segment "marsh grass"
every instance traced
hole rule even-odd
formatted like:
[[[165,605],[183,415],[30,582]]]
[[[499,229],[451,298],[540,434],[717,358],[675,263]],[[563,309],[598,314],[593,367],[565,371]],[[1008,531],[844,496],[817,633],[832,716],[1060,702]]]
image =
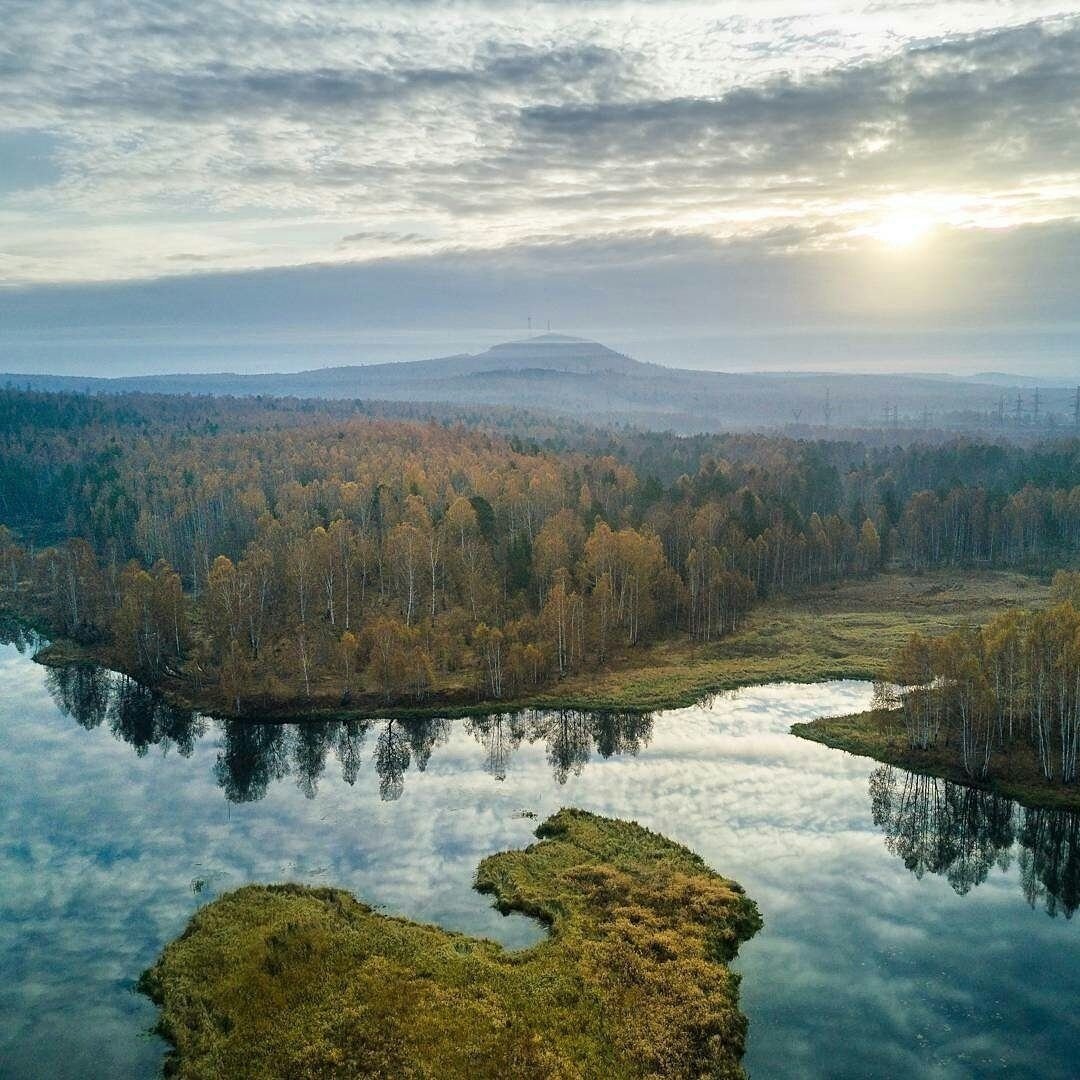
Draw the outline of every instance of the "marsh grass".
[[[248,1077],[507,1078],[563,1080],[647,1077],[739,1077],[747,1023],[737,1007],[739,977],[726,964],[762,923],[756,907],[738,885],[719,876],[688,850],[634,823],[563,809],[540,825],[537,844],[485,858],[475,882],[503,910],[530,914],[550,926],[549,938],[523,952],[508,952],[495,943],[380,914],[341,890],[287,885],[247,886],[204,907],[141,980],[140,988],[162,1007],[160,1030],[175,1048],[167,1071],[188,1078]]]
[[[876,679],[884,674],[894,654],[913,632],[941,634],[963,625],[977,625],[1010,606],[1039,607],[1049,599],[1049,585],[1017,572],[937,572],[920,575],[886,573],[864,581],[849,582],[763,603],[753,609],[740,632],[711,645],[695,647],[681,639],[640,650],[619,667],[566,679],[549,693],[536,696],[530,704],[579,708],[652,710],[692,705],[710,693],[765,682],[811,682],[842,678]]]

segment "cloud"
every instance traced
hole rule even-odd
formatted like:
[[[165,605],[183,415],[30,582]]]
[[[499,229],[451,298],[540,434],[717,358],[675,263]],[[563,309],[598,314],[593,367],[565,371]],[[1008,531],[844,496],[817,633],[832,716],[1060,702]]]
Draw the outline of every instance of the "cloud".
[[[56,95],[58,106],[73,113],[125,113],[132,116],[177,121],[223,118],[234,121],[253,113],[308,117],[325,113],[354,112],[368,120],[373,109],[386,105],[399,112],[432,97],[447,105],[478,93],[553,92],[567,95],[618,86],[624,78],[625,60],[610,50],[587,44],[542,50],[487,45],[469,61],[454,67],[425,67],[374,68],[361,66],[305,68],[242,66],[232,62],[216,62],[195,70],[155,70],[144,68],[61,87]]]
[[[419,245],[429,242],[430,238],[418,233],[397,233],[381,231],[362,231],[343,236],[340,241],[340,245],[364,244],[373,243],[395,245]]]
[[[519,163],[555,162],[562,168],[620,167],[625,178],[682,176],[684,188],[698,179],[733,184],[745,179],[769,182],[767,191],[853,193],[868,185],[898,187],[925,184],[993,186],[1005,179],[1026,180],[1065,170],[1074,183],[1080,163],[1080,141],[1074,137],[1080,118],[1080,21],[1073,19],[1001,30],[987,35],[913,47],[889,58],[838,68],[801,81],[785,75],[756,86],[735,88],[717,98],[677,98],[530,107],[522,111],[515,153]]]
[[[181,6],[131,0],[12,0],[1,45],[0,160],[18,159],[0,182],[0,283],[16,290],[20,311],[70,311],[69,294],[28,288],[101,279],[141,282],[182,271],[184,282],[145,285],[147,296],[180,298],[207,288],[186,278],[228,269],[216,284],[236,291],[239,310],[275,282],[274,267],[310,266],[297,280],[359,282],[393,319],[428,324],[450,293],[478,320],[485,288],[489,313],[509,303],[513,286],[579,311],[573,287],[604,311],[631,310],[641,321],[763,318],[770,311],[818,324],[846,310],[861,318],[1019,319],[1060,309],[1062,286],[1028,256],[1031,236],[1071,237],[1080,212],[1080,18],[1054,16],[1050,0],[939,4],[761,1],[750,14],[719,17],[713,5],[695,2],[510,5],[484,1],[345,4],[322,0],[223,6],[199,0]],[[923,218],[933,239],[921,284],[895,259],[876,266],[862,254],[884,221]],[[850,283],[855,271],[888,290],[883,300]],[[1015,249],[1026,271],[1006,278],[1005,253]],[[356,320],[375,317],[350,297],[341,309]],[[1055,250],[1045,265],[1071,268],[1068,252]],[[984,266],[971,261],[980,243],[990,254]]]
[[[1054,222],[1011,229],[943,231],[913,267],[910,256],[884,257],[873,243],[834,248],[828,226],[790,226],[723,241],[702,233],[644,230],[583,239],[539,242],[478,250],[460,248],[422,254],[406,251],[351,264],[208,273],[200,262],[198,273],[137,282],[0,289],[0,324],[6,328],[9,352],[18,333],[137,327],[184,327],[190,336],[232,328],[409,329],[520,327],[523,310],[548,315],[562,327],[626,327],[642,332],[674,328],[695,333],[783,327],[994,328],[1075,324],[1075,282],[1080,276],[1080,223]]]

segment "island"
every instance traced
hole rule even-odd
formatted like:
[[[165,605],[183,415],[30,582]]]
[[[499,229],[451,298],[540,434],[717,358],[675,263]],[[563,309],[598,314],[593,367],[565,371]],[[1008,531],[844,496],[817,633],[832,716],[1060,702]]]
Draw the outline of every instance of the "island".
[[[693,852],[639,825],[564,808],[539,825],[537,844],[487,857],[479,866],[474,885],[503,911],[532,915],[550,928],[547,938],[526,951],[508,951],[496,943],[378,913],[344,891],[291,884],[246,886],[205,906],[140,980],[140,988],[161,1007],[159,1031],[174,1047],[166,1072],[177,1077],[408,1077],[621,1080],[646,1076],[740,1078],[747,1023],[738,1008],[739,975],[728,967],[739,947],[762,926],[757,907],[738,884],[717,875]]]

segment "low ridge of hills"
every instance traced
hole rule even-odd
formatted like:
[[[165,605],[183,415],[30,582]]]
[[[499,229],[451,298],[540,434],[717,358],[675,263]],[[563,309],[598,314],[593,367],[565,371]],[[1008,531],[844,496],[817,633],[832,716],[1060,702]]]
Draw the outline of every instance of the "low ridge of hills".
[[[493,346],[484,352],[405,362],[348,365],[285,373],[166,374],[105,378],[48,375],[0,374],[0,384],[37,390],[100,393],[141,392],[246,396],[255,395],[528,407],[605,423],[618,422],[685,432],[793,427],[939,426],[975,430],[997,426],[1071,431],[1074,425],[1073,391],[1064,386],[1045,385],[1036,397],[1030,379],[943,378],[923,375],[858,375],[827,373],[730,373],[680,369],[639,361],[597,342],[561,334],[544,334]]]

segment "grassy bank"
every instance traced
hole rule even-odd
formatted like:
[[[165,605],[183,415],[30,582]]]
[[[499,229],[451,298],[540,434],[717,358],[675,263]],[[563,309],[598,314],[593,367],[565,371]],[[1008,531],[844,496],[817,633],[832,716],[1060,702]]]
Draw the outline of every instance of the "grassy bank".
[[[941,778],[1003,795],[1029,807],[1065,809],[1080,809],[1080,787],[1047,781],[1042,775],[1031,747],[1018,745],[1007,755],[996,755],[991,762],[992,776],[984,780],[975,780],[966,775],[958,763],[956,746],[918,750],[910,747],[898,713],[893,711],[872,711],[839,718],[824,718],[791,726],[792,733],[803,738],[920,773]]]
[[[346,710],[336,696],[316,694],[312,702],[264,702],[247,714],[261,719],[296,720],[330,718],[460,716],[531,707],[645,711],[691,705],[710,693],[762,682],[786,681],[809,682],[835,678],[876,678],[884,672],[889,659],[914,630],[931,635],[942,634],[961,625],[982,623],[1009,606],[1039,607],[1049,598],[1049,587],[1030,576],[1012,572],[938,571],[921,575],[885,573],[868,580],[847,582],[765,602],[753,608],[739,632],[709,645],[695,645],[682,637],[635,649],[615,658],[607,668],[577,673],[527,698],[497,701],[478,700],[466,686],[439,683],[421,706],[390,706],[374,695],[356,696]],[[38,658],[45,663],[68,663],[81,660],[108,663],[108,657],[61,641],[42,651]],[[158,688],[177,705],[216,713],[213,700],[193,693],[189,684],[173,679]]]
[[[175,1047],[168,1069],[181,1077],[230,1077],[529,1078],[740,1077],[746,1023],[737,1006],[738,976],[726,964],[761,924],[756,907],[736,884],[713,873],[694,853],[637,825],[563,809],[538,827],[538,844],[486,858],[477,871],[476,888],[493,896],[501,910],[526,912],[551,925],[549,938],[525,952],[505,952],[498,944],[379,914],[342,891],[289,885],[245,887],[205,907],[141,980],[141,986],[162,1008],[160,1030]]]
[[[534,697],[534,703],[572,705],[585,708],[659,709],[692,704],[709,693],[756,683],[779,681],[811,682],[834,678],[876,678],[883,674],[892,655],[914,631],[938,635],[962,625],[980,623],[1009,606],[1038,607],[1049,598],[1049,588],[1030,576],[1007,572],[937,572],[921,575],[887,573],[868,580],[838,584],[755,606],[741,631],[710,646],[694,646],[683,639],[640,650],[624,666],[563,680],[551,693]]]

